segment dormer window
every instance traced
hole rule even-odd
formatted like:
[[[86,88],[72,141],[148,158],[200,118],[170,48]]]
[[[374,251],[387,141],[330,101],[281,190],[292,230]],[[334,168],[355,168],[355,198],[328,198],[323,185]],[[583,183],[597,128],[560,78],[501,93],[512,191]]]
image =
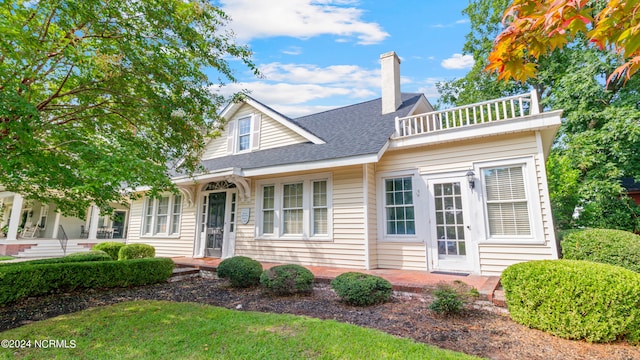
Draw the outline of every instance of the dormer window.
[[[237,130],[238,136],[237,140],[238,146],[238,152],[247,151],[251,149],[251,117],[244,118],[238,119],[238,132]]]

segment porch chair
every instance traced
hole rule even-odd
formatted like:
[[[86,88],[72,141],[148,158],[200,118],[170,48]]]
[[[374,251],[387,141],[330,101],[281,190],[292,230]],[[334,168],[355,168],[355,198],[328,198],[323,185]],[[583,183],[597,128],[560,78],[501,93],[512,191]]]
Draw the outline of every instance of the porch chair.
[[[33,225],[27,225],[29,226],[25,226],[22,232],[21,237],[24,238],[34,238],[38,229],[38,227]]]

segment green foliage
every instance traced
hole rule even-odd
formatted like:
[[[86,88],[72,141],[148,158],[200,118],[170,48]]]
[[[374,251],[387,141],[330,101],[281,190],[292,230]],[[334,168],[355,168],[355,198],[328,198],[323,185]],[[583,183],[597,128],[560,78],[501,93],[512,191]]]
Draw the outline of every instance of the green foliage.
[[[130,194],[122,190],[147,185],[153,194],[172,186],[167,176],[167,165],[190,174],[198,170],[198,157],[209,137],[220,134],[225,122],[216,114],[233,97],[225,97],[212,90],[236,80],[231,64],[237,62],[258,74],[249,49],[236,44],[229,25],[230,19],[220,8],[207,1],[162,0],[126,1],[70,0],[33,2],[18,0],[5,0],[0,8],[0,138],[0,183],[8,190],[45,203],[54,203],[66,215],[84,216],[87,207],[93,202],[102,210],[109,211],[111,202],[124,202]]]
[[[216,270],[217,274],[220,278],[228,279],[232,287],[241,288],[255,286],[259,284],[261,275],[263,271],[261,263],[248,257],[240,256],[235,256],[221,261]]]
[[[120,249],[125,246],[125,244],[121,242],[104,242],[102,243],[96,244],[93,248],[94,250],[98,250],[106,252],[113,260],[118,260],[119,254]]]
[[[0,267],[0,304],[6,304],[25,297],[42,295],[51,292],[62,292],[85,288],[124,287],[151,284],[166,281],[172,273],[174,264],[170,258],[159,258],[113,261],[109,257],[109,261],[94,261],[54,263],[26,264]]]
[[[392,291],[392,286],[389,281],[380,277],[372,275],[356,272],[347,272],[338,276],[330,282],[331,287],[342,300],[348,304],[358,306],[367,306],[386,302],[390,299]]]
[[[576,260],[584,260],[615,265],[640,273],[640,236],[626,231],[606,229],[590,229],[571,233],[566,236],[561,243],[563,254],[565,259]]]
[[[270,292],[279,295],[289,295],[299,293],[310,293],[313,289],[314,274],[306,268],[299,265],[291,264],[285,264],[272,267],[262,272],[260,279],[260,284]]]
[[[443,283],[439,283],[436,288],[432,293],[435,298],[429,306],[429,309],[439,314],[448,316],[460,314],[463,311],[465,306],[470,300],[479,296],[479,292],[475,288],[471,288],[463,282],[457,281],[453,284]]]
[[[625,192],[618,182],[623,177],[640,177],[640,104],[637,99],[640,88],[640,77],[634,76],[625,84],[611,84],[606,88],[604,81],[621,63],[620,57],[605,49],[601,50],[593,48],[583,36],[578,35],[570,46],[552,52],[539,60],[537,77],[524,83],[496,81],[497,76],[484,71],[495,38],[503,28],[502,17],[511,0],[472,0],[463,12],[470,20],[470,31],[463,49],[464,53],[473,55],[475,62],[474,67],[462,78],[438,84],[438,89],[441,96],[439,106],[458,106],[525,92],[533,88],[540,94],[543,107],[548,110],[563,109],[563,123],[547,163],[549,189],[555,225],[559,229],[578,227],[612,228],[630,231],[640,231],[640,208],[624,196]],[[584,211],[576,222],[572,217],[575,206],[583,207]]]
[[[83,252],[70,254],[66,256],[58,258],[50,258],[33,260],[0,264],[0,266],[21,266],[26,265],[49,264],[76,262],[106,261],[112,260],[110,256],[106,253],[102,251],[91,251],[87,252]]]
[[[539,329],[563,338],[574,339],[584,339],[590,342],[608,342],[626,337],[631,343],[637,343],[640,339],[640,274],[615,266],[585,261],[567,260],[548,260],[521,263],[510,266],[502,274],[501,282],[504,288],[510,314],[514,321],[529,327]]]
[[[118,260],[140,259],[143,258],[151,258],[155,257],[155,249],[152,245],[137,243],[135,244],[131,244],[121,247],[118,253]]]

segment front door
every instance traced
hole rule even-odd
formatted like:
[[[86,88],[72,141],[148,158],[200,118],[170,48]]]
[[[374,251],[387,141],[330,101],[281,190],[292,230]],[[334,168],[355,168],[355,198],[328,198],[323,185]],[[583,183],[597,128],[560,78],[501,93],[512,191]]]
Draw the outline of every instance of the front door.
[[[127,211],[116,210],[112,219],[112,231],[113,229],[112,237],[115,239],[121,239],[125,238],[125,226],[127,218]]]
[[[225,192],[216,192],[208,194],[208,206],[206,224],[206,232],[205,255],[207,256],[220,258],[222,254],[223,243],[224,241],[226,197],[227,193]]]
[[[467,199],[470,190],[463,176],[450,178],[434,179],[429,181],[430,201],[430,219],[431,239],[428,253],[432,269],[436,270],[458,272],[469,272],[474,270],[473,258],[474,250],[470,243],[470,231],[467,207]]]

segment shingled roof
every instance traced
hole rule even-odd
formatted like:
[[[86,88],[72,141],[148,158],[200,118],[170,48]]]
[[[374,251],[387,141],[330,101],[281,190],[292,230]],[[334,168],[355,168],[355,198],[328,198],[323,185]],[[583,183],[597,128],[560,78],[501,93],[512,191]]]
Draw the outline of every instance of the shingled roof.
[[[204,160],[201,164],[209,171],[213,171],[231,168],[243,170],[320,161],[355,157],[378,154],[383,148],[395,130],[395,117],[406,117],[423,95],[418,93],[402,93],[402,103],[396,112],[381,115],[381,98],[289,120],[325,141],[324,145],[307,142],[264,150]]]

